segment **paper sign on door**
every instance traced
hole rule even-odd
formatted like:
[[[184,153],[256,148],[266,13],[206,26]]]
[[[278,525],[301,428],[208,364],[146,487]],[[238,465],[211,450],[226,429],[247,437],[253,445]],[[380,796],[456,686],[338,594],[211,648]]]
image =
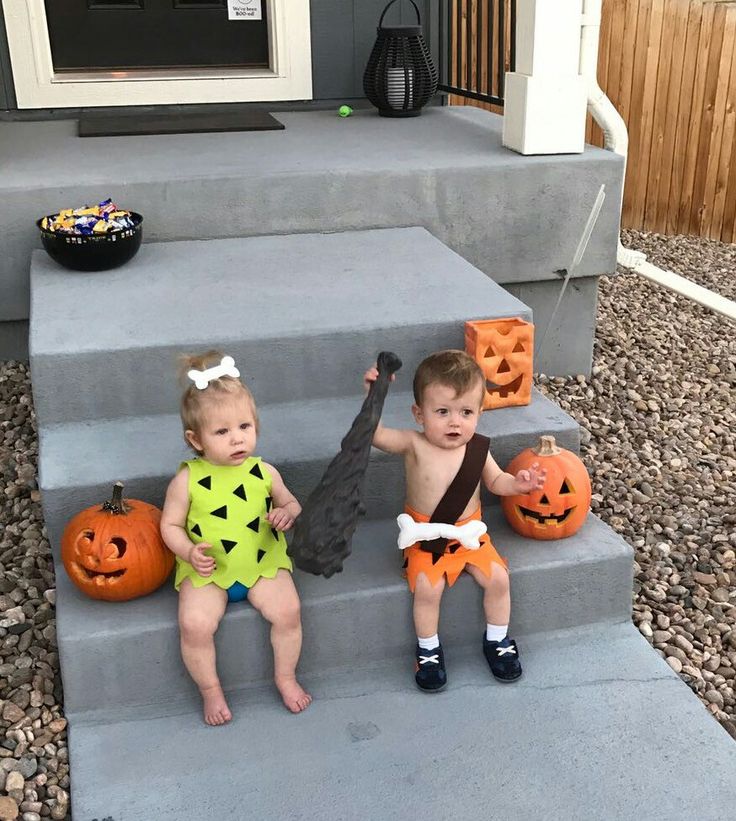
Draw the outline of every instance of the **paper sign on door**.
[[[228,20],[262,20],[262,0],[228,0]]]

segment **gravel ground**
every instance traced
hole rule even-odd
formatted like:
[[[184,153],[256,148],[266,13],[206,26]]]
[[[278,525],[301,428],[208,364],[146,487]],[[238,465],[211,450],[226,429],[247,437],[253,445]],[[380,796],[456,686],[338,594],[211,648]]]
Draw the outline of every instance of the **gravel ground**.
[[[69,807],[69,775],[65,720],[63,712],[55,629],[55,580],[49,545],[45,535],[36,480],[37,441],[27,365],[9,362],[0,364],[0,731],[0,820],[20,818],[24,821],[38,821],[42,817],[66,819]]]
[[[641,632],[696,693],[729,733],[736,738],[736,415],[736,340],[731,322],[631,274],[601,280],[597,337],[592,378],[538,378],[539,386],[582,425],[582,455],[592,476],[594,511],[635,547],[634,621]],[[69,819],[69,769],[55,636],[55,581],[36,485],[37,443],[27,365],[0,362],[0,730],[0,819]],[[733,298],[736,247],[715,242],[627,232],[624,243],[652,254],[652,260]]]
[[[593,511],[634,546],[636,555],[633,618],[640,631],[694,691],[727,731],[736,739],[736,343],[734,323],[623,269],[618,277],[601,279],[597,329],[592,378],[538,378],[539,387],[577,420],[582,427],[582,456],[593,480]],[[624,244],[647,253],[657,248],[652,260],[731,297],[736,246],[711,241],[628,232]]]
[[[637,249],[647,254],[648,261],[655,265],[683,276],[732,300],[736,300],[736,245],[684,236],[668,237],[659,234],[629,230],[623,230],[622,241],[625,246]]]

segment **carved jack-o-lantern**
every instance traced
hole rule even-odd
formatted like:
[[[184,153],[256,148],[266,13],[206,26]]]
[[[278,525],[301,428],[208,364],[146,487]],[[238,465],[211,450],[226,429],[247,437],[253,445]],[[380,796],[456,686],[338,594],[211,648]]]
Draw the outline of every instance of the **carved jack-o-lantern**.
[[[465,322],[465,349],[480,365],[486,380],[486,390],[483,403],[483,410],[512,406],[528,405],[531,399],[534,325],[519,318],[470,321]]]
[[[527,469],[536,462],[547,471],[544,487],[527,495],[501,497],[501,504],[507,520],[513,529],[521,535],[540,540],[560,539],[574,534],[584,522],[590,508],[591,496],[590,478],[582,461],[572,452],[557,446],[553,436],[541,436],[539,446],[522,451],[506,468],[514,476],[519,470]]]
[[[77,587],[90,597],[108,601],[124,601],[148,594],[161,586],[173,569],[174,557],[164,544],[160,535],[161,510],[139,499],[122,499],[123,484],[118,482],[114,487],[112,499],[99,506],[90,507],[77,514],[68,524],[62,537],[61,555],[66,571]]]

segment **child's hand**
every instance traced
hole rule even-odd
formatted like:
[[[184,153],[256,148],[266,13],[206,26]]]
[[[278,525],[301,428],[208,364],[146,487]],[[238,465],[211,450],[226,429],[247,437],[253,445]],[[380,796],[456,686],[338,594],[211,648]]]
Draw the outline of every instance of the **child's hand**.
[[[364,375],[363,380],[364,389],[366,393],[368,392],[372,383],[375,382],[378,376],[378,372],[377,367],[374,365],[366,371]]]
[[[200,576],[207,577],[211,575],[215,568],[215,559],[205,554],[205,550],[212,548],[209,543],[202,542],[192,546],[189,552],[188,561]]]
[[[379,373],[376,365],[374,365],[366,371],[363,378],[364,388],[365,392],[368,392],[372,383],[376,381]],[[391,374],[390,381],[395,381],[395,374]]]
[[[546,469],[539,469],[539,463],[535,461],[528,470],[521,470],[515,475],[516,489],[516,494],[527,494],[537,490],[541,490],[544,486],[547,472]]]
[[[270,525],[278,531],[288,531],[292,527],[295,520],[295,517],[289,513],[286,506],[274,508],[268,513],[267,520]]]

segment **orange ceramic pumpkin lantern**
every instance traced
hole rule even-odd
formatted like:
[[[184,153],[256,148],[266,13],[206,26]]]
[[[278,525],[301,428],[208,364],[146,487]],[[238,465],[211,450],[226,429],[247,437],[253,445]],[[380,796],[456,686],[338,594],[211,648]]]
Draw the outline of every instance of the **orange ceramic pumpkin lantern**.
[[[163,543],[159,530],[161,511],[154,506],[139,500],[122,498],[123,484],[118,482],[114,487],[112,499],[99,506],[87,508],[72,518],[62,535],[61,556],[67,573],[78,588],[92,598],[109,601],[125,601],[148,594],[162,585],[174,566],[174,556]]]
[[[581,460],[573,452],[558,447],[553,436],[541,436],[538,447],[528,449],[516,456],[508,466],[507,471],[513,475],[537,462],[547,473],[544,487],[527,495],[501,497],[501,504],[507,520],[513,529],[521,535],[540,540],[560,539],[574,534],[581,527],[590,509],[591,495],[591,483],[585,467]]]
[[[486,390],[483,403],[483,410],[512,406],[528,405],[531,399],[533,364],[533,324],[518,318],[466,321],[465,326],[465,345],[467,353],[475,359],[483,371],[486,381]]]

